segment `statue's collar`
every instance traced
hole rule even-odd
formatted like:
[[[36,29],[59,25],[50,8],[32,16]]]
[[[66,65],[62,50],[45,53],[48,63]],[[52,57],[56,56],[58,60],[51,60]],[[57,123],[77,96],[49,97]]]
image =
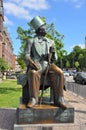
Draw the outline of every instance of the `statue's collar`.
[[[47,41],[47,38],[43,36],[38,36],[37,35],[38,39],[42,39],[43,41]]]

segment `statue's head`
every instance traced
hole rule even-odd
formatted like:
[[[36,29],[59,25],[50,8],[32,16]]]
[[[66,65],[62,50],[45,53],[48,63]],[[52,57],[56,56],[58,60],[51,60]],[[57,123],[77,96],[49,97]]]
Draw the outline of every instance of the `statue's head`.
[[[46,23],[38,16],[34,17],[31,21],[30,24],[33,28],[34,30],[35,28],[35,31],[38,35],[45,36],[46,32]]]

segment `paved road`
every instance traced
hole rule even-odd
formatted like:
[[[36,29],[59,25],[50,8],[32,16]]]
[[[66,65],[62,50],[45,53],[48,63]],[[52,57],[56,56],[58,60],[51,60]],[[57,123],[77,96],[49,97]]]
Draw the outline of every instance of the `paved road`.
[[[65,80],[69,82],[74,82],[73,77],[74,76],[69,76],[67,77],[66,75]]]
[[[66,77],[66,82],[65,83],[66,89],[71,91],[71,92],[75,93],[80,96],[81,96],[86,99],[86,84],[84,85],[83,85],[79,83],[75,83],[75,81],[74,81],[72,76],[68,76],[70,77]]]

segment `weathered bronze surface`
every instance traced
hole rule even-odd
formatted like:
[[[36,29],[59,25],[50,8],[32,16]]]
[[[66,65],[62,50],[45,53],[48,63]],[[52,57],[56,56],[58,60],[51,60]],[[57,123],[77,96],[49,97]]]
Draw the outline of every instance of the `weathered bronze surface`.
[[[35,38],[29,38],[27,43],[25,47],[24,54],[24,58],[27,68],[26,74],[22,75],[21,74],[21,78],[19,78],[18,83],[22,84],[22,98],[20,107],[17,110],[17,123],[21,124],[34,123],[69,123],[74,121],[74,109],[68,105],[64,99],[63,89],[64,85],[64,76],[63,71],[53,62],[55,61],[57,57],[56,54],[55,45],[54,41],[46,37],[46,26],[44,22],[38,16],[34,18],[33,19],[30,23],[35,30],[36,34],[37,35],[33,37]],[[50,100],[47,100],[49,101],[43,99],[43,93],[46,88],[47,88],[50,87],[51,89],[50,96]],[[41,96],[39,99],[39,90],[42,90]]]
[[[34,38],[29,38],[25,47],[24,54],[24,58],[27,68],[26,74],[22,75],[18,83],[21,83],[23,87],[22,90],[22,102],[21,109],[24,105],[27,107],[32,107],[38,103],[39,102],[38,98],[39,90],[43,90],[42,91],[40,99],[40,104],[42,104],[42,99],[44,90],[49,87],[52,88],[52,95],[49,95],[54,98],[52,98],[54,102],[54,105],[61,107],[66,107],[66,105],[64,99],[63,91],[64,83],[64,77],[63,72],[54,62],[57,58],[57,57],[54,40],[52,40],[46,37],[46,26],[45,22],[43,22],[41,18],[37,16],[36,17],[32,19],[30,23],[33,28],[35,29],[36,36],[32,37]]]

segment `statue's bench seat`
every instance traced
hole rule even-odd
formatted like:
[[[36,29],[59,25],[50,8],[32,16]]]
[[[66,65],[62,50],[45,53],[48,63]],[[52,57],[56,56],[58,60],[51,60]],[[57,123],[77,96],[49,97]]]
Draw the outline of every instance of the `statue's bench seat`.
[[[28,96],[29,88],[27,76],[26,74],[21,74],[17,76],[17,84],[23,85],[22,86],[22,101],[26,103],[27,104],[28,103],[29,95]],[[46,81],[44,85],[44,87],[43,89],[44,77],[46,75],[42,75],[41,79],[40,90],[43,90],[41,89],[45,90],[50,87],[50,100],[52,103],[53,99],[53,91],[51,85],[51,83],[49,79],[49,76],[47,75]],[[58,86],[59,84],[59,79],[57,76],[58,80]],[[64,86],[64,90],[66,90],[65,85]]]
[[[17,84],[23,85],[22,86],[22,97],[21,102],[23,102],[27,104],[28,103],[29,95],[28,96],[29,89],[27,75],[25,74],[21,74],[17,76]],[[42,75],[40,87],[40,90],[42,90],[42,89],[45,90],[50,87],[50,101],[54,100],[53,99],[53,92],[50,86],[50,82],[48,77],[47,75],[46,81],[44,87],[44,89],[43,89],[44,75]]]
[[[27,84],[28,78],[27,80],[27,75],[25,74],[21,74],[17,76],[17,84],[23,85],[21,86],[23,87]],[[48,88],[50,85],[50,81],[48,77],[49,76],[47,76],[44,89]],[[43,86],[44,78],[45,75],[42,75],[40,87],[40,91],[41,90]]]

